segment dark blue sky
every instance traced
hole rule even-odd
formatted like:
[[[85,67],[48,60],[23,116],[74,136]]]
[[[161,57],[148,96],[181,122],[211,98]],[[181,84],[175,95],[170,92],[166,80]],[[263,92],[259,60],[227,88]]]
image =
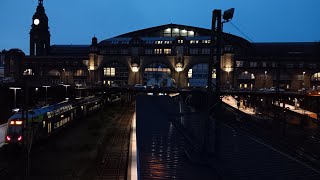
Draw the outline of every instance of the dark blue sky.
[[[207,28],[211,28],[211,14],[213,9],[220,9],[225,10],[232,7],[235,7],[235,14],[232,23],[236,26],[248,37],[254,42],[296,42],[307,41],[309,42],[320,41],[320,17],[319,12],[320,0],[206,0],[163,0],[159,1],[147,0],[118,0],[114,1],[106,0],[44,0],[44,4],[49,21],[51,36],[51,44],[89,44],[93,35],[97,36],[99,41],[124,33],[145,28],[171,23]],[[37,6],[38,0],[0,0],[0,15],[1,19],[0,34],[0,49],[20,48],[27,54],[29,54],[29,34],[33,15]],[[247,38],[229,23],[224,25],[224,32],[230,33]]]

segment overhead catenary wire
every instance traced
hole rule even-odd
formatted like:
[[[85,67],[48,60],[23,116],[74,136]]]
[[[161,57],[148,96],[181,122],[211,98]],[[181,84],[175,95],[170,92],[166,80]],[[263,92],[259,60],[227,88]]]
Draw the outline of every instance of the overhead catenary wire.
[[[237,30],[247,39],[248,39],[252,44],[253,40],[243,32],[239,29],[241,28],[238,28],[235,24],[230,21],[229,23]]]

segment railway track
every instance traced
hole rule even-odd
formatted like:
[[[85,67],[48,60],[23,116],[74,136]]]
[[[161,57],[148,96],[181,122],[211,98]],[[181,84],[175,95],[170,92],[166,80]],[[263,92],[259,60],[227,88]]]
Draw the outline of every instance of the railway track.
[[[262,128],[257,125],[253,123],[246,123],[245,125],[238,121],[232,119],[234,118],[225,118],[229,120],[224,120],[224,123],[235,129],[241,130],[244,133],[252,137],[260,139],[265,142],[273,146],[273,147],[282,151],[299,161],[304,163],[309,166],[316,169],[320,169],[320,160],[318,156],[312,153],[308,152],[303,148],[297,145],[287,142],[283,137],[279,137],[276,141],[274,138],[266,136],[265,134],[261,132]],[[236,114],[232,109],[228,108],[227,107],[227,111],[236,115]]]
[[[124,112],[123,112],[115,127],[111,136],[110,141],[104,143],[100,148],[100,152],[98,156],[98,162],[99,160],[98,169],[98,174],[95,180],[126,180],[127,178],[128,157],[130,140],[130,135],[132,119],[132,116],[134,112],[134,106],[132,106]]]

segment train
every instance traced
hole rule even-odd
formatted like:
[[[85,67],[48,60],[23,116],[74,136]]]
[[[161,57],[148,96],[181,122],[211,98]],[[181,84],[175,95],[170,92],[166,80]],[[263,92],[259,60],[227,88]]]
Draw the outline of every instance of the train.
[[[102,108],[104,104],[110,104],[115,103],[120,101],[121,94],[120,93],[116,94],[113,94],[103,99],[101,96],[91,96],[79,99],[72,102],[70,101],[66,101],[55,104],[48,106],[43,107],[30,110],[26,113],[18,112],[11,116],[8,120],[7,125],[7,129],[5,137],[5,146],[15,145],[22,146],[26,144],[27,135],[25,131],[26,127],[32,127],[30,131],[32,135],[30,139],[33,141],[37,141],[41,139],[44,139],[58,132],[66,126],[70,124],[74,121],[82,118],[94,113]]]

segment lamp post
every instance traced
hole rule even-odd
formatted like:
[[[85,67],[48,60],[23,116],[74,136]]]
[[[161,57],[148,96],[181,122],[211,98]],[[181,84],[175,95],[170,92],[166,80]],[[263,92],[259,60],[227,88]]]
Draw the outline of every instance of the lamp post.
[[[231,71],[231,67],[226,67],[227,75],[227,84],[229,91],[231,89],[230,84],[229,74]]]
[[[47,105],[47,88],[52,87],[50,86],[43,86],[41,87],[45,88],[46,92],[46,96],[45,101]]]
[[[14,90],[14,110],[16,107],[16,90],[21,90],[21,88],[17,87],[9,87],[10,90]]]
[[[68,86],[71,86],[69,85],[64,84],[63,86],[66,87],[66,98],[64,99],[68,100],[67,94],[67,90]]]
[[[264,81],[264,88],[266,88],[267,75],[267,71],[264,72],[264,78],[265,76]]]
[[[305,78],[305,72],[303,72],[302,81],[302,88],[306,87],[305,86],[304,80]]]
[[[177,84],[177,88],[179,88],[179,80],[180,72],[184,70],[183,69],[182,67],[183,67],[182,63],[178,63],[177,65],[176,63],[176,68],[175,69],[178,73]]]
[[[216,80],[214,98],[214,103],[207,101],[207,108],[208,118],[206,118],[205,123],[204,141],[203,148],[204,153],[209,154],[210,152],[209,146],[210,144],[210,128],[209,130],[210,124],[210,110],[213,109],[214,111],[216,121],[215,122],[215,137],[214,151],[216,158],[219,158],[220,154],[221,128],[221,124],[220,120],[221,120],[220,114],[221,108],[220,89],[221,67],[221,47],[222,31],[222,27],[223,23],[229,22],[233,17],[234,12],[234,7],[223,12],[223,22],[222,19],[222,14],[220,9],[214,9],[212,16],[211,39],[211,52],[208,64],[208,89],[207,96],[211,95],[212,87],[212,76],[213,66],[215,66],[216,72]],[[209,107],[213,104],[213,107]]]
[[[133,63],[132,66],[132,70],[135,74],[135,83],[137,80],[136,79],[136,75],[139,70],[139,67],[137,63]],[[139,79],[138,81],[139,84]],[[139,78],[139,76],[137,77]],[[137,84],[136,82],[135,84]]]

